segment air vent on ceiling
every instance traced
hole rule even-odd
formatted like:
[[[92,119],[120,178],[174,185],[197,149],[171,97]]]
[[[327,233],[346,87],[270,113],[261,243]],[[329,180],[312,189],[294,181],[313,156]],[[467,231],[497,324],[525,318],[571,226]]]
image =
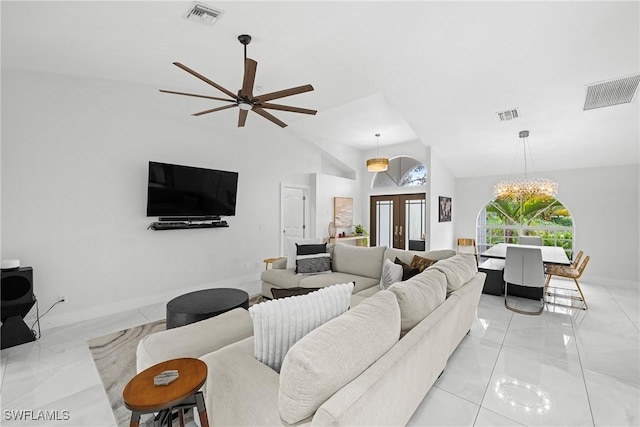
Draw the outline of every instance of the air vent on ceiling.
[[[633,99],[638,87],[640,80],[640,74],[637,74],[629,76],[610,80],[592,84],[587,86],[586,97],[583,110],[587,110],[611,106],[626,103],[630,103]]]
[[[511,109],[495,113],[500,121],[508,121],[519,117],[519,113],[517,109],[518,108],[515,108]]]
[[[186,18],[193,21],[209,25],[213,25],[221,14],[224,12],[214,9],[209,6],[202,4],[203,3],[194,2],[189,10],[186,15]]]

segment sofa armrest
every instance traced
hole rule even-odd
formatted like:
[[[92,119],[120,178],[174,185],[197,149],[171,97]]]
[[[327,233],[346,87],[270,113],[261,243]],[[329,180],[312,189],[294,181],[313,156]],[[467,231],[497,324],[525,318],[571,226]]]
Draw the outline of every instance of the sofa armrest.
[[[187,357],[198,358],[206,354],[253,335],[253,322],[247,310],[238,308],[214,317],[180,327],[154,333],[143,338],[138,344],[136,352],[136,363],[138,372],[160,362],[176,358]]]
[[[208,374],[206,384],[206,404],[207,410],[215,420],[215,424],[227,426],[236,425],[248,425],[255,426],[260,425],[271,426],[287,424],[280,418],[278,404],[279,382],[279,374],[274,370],[258,361],[253,355],[254,345],[253,336],[200,358],[208,365]]]
[[[272,262],[272,264],[271,264],[273,269],[286,269],[287,259],[286,257],[282,257]]]

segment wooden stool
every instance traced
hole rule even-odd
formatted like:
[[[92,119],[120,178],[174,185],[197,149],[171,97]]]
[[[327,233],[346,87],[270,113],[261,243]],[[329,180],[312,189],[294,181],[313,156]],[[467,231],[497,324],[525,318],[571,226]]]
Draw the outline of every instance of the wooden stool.
[[[132,411],[130,427],[138,427],[141,414],[153,413],[158,412],[155,418],[155,425],[159,426],[166,422],[170,427],[173,410],[179,410],[180,425],[184,427],[183,408],[197,407],[202,427],[208,427],[208,419],[202,393],[198,391],[206,381],[207,367],[203,361],[193,358],[180,358],[159,363],[143,371],[130,380],[123,390],[123,398],[126,407]],[[154,386],[154,380],[155,376],[166,370],[177,370],[179,375],[178,379],[167,385]]]

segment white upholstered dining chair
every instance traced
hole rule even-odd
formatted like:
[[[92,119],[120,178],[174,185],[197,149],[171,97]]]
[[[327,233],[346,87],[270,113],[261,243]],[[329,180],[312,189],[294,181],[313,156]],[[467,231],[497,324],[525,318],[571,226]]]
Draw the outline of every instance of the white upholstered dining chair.
[[[544,295],[541,299],[541,308],[536,311],[527,311],[518,309],[508,304],[508,288],[510,284],[523,286],[544,288],[546,280],[544,266],[542,259],[542,251],[538,248],[533,248],[513,246],[507,247],[504,272],[505,290],[504,303],[506,308],[517,313],[532,315],[537,315],[541,314],[544,308]]]
[[[539,236],[519,236],[519,244],[524,245],[529,245],[542,246],[542,238]]]

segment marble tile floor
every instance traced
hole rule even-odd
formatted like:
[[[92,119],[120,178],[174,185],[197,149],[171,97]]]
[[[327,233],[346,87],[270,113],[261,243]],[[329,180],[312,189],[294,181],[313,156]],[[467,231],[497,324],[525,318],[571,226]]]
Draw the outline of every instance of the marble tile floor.
[[[511,312],[504,308],[502,297],[482,295],[476,322],[450,359],[444,372],[409,421],[409,426],[636,426],[640,425],[640,333],[639,329],[640,297],[638,289],[619,288],[598,284],[583,283],[583,288],[589,307],[588,311],[548,305],[541,316],[527,316]],[[40,340],[1,351],[0,369],[2,418],[0,424],[8,426],[115,426],[115,421],[86,343],[88,339],[164,318],[164,304],[158,304],[72,325],[45,330]],[[20,410],[32,411],[34,417],[40,409],[58,420],[14,420]],[[532,301],[516,299],[518,306],[529,306]],[[554,283],[561,286],[567,283],[558,278]]]

